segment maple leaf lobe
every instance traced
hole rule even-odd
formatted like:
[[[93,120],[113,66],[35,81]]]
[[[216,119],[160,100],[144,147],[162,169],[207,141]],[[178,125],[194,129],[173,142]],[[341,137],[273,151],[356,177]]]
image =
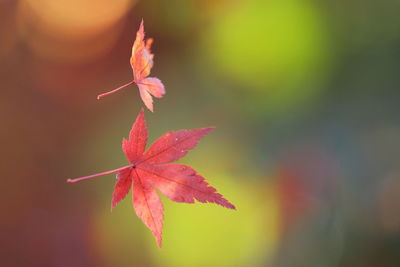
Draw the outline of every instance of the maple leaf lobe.
[[[156,140],[144,154],[140,161],[141,162],[151,163],[156,164],[168,163],[173,162],[183,157],[192,149],[198,144],[199,140],[216,127],[206,127],[208,128],[203,128],[187,130],[170,131],[165,134]]]
[[[116,207],[116,206],[121,200],[125,198],[125,197],[129,192],[131,185],[132,182],[131,177],[131,170],[130,168],[121,171],[117,173],[117,181],[115,185],[112,197],[111,210]]]
[[[162,239],[162,232],[164,215],[163,214],[163,206],[161,201],[158,195],[153,187],[148,183],[143,181],[136,171],[132,171],[133,180],[133,184],[132,189],[133,193],[132,200],[135,211],[137,215],[143,222],[151,231],[153,235],[156,239],[158,246],[161,247]]]
[[[151,165],[153,164],[142,164],[137,167],[137,172],[148,179],[149,183],[156,187],[159,191],[170,199],[176,202],[194,203],[196,200],[203,203],[214,203],[230,209],[236,209],[235,206],[218,193],[216,189],[208,184],[205,180],[205,178],[200,175],[192,168],[188,166],[179,164]]]
[[[134,164],[141,157],[145,150],[147,142],[148,137],[148,133],[144,116],[144,111],[142,107],[135,121],[129,134],[129,139],[123,139],[122,144],[122,148],[124,152],[130,163]]]

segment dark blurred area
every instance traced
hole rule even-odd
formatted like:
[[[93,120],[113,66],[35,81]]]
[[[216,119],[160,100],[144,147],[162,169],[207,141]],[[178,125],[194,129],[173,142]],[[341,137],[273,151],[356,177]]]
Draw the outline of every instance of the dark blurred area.
[[[117,0],[0,0],[0,63],[1,175],[0,266],[208,266],[345,267],[400,266],[400,126],[399,90],[400,76],[400,2],[392,0],[311,1],[305,0],[176,0],[164,1]],[[66,179],[117,168],[127,163],[121,149],[121,139],[126,137],[138,112],[143,105],[135,86],[98,101],[95,96],[132,80],[129,58],[136,32],[143,17],[147,37],[154,37],[155,66],[151,73],[164,82],[167,92],[165,98],[155,101],[155,112],[145,114],[152,141],[168,130],[218,126],[182,162],[192,166],[239,208],[234,212],[209,204],[177,204],[164,198],[165,219],[162,249],[157,248],[152,236],[134,213],[129,195],[111,214],[110,203],[115,177],[109,176],[73,185],[66,184]]]

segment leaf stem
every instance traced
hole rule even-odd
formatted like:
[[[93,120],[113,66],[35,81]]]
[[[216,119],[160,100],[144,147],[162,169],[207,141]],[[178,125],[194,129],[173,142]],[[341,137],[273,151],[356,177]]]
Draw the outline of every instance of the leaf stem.
[[[67,179],[67,183],[76,183],[81,181],[90,179],[95,178],[100,176],[104,176],[110,174],[116,173],[125,169],[132,167],[132,165],[128,165],[117,169],[112,170],[99,173],[87,176],[71,179]]]
[[[115,89],[105,93],[98,95],[97,98],[98,100],[103,97],[116,92],[125,88],[134,83],[136,82],[134,81],[132,81]]]

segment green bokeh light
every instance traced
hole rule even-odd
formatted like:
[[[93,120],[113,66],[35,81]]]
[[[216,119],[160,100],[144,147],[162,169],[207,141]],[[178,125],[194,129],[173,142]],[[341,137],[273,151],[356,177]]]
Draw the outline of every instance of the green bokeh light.
[[[238,2],[216,18],[213,26],[206,35],[206,53],[212,58],[217,70],[237,82],[244,91],[244,95],[250,98],[249,105],[255,105],[273,111],[290,108],[309,100],[318,92],[317,86],[321,79],[324,79],[326,64],[328,59],[326,27],[315,7],[306,1],[297,0],[283,1],[273,0],[269,1],[257,0]]]

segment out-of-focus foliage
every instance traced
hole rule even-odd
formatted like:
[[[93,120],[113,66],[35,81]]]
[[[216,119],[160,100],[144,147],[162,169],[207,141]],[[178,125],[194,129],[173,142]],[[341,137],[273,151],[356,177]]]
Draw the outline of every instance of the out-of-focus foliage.
[[[285,1],[272,1],[252,0],[250,1],[240,1],[227,7],[228,11],[222,12],[214,18],[214,24],[204,35],[207,44],[206,52],[211,58],[212,71],[219,72],[231,81],[240,84],[239,88],[243,90],[242,94],[247,102],[246,104],[252,106],[257,105],[256,112],[285,112],[301,108],[312,100],[321,87],[317,87],[325,75],[327,59],[329,55],[328,44],[327,26],[323,16],[315,5],[306,1],[297,0]]]

